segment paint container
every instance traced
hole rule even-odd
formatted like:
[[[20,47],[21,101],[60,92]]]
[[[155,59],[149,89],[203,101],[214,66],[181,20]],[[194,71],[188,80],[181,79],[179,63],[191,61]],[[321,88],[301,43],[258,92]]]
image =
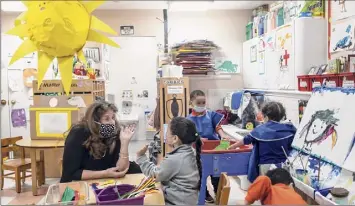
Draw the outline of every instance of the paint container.
[[[347,189],[343,188],[334,188],[330,190],[331,198],[330,198],[331,200],[339,205],[347,205],[348,203],[348,199],[349,191]]]
[[[296,178],[301,181],[304,182],[304,179],[308,173],[308,171],[303,169],[297,169],[295,170],[296,172]]]

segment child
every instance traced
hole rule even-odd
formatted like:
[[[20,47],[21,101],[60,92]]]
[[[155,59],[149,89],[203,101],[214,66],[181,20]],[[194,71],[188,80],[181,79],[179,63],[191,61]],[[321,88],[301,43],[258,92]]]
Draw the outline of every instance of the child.
[[[190,99],[193,107],[192,112],[187,118],[193,121],[197,128],[198,132],[201,137],[210,140],[230,139],[225,133],[224,133],[220,124],[223,119],[223,115],[213,111],[208,111],[206,108],[206,98],[204,92],[200,90],[194,90],[190,95]],[[219,178],[217,177],[211,177],[211,181],[214,188],[215,195],[217,193]],[[210,194],[206,189],[206,203],[213,203],[214,201]]]
[[[150,162],[145,154],[147,150],[147,146],[137,152],[137,162],[141,168],[142,172],[147,176],[156,178],[156,181],[161,182],[163,189],[166,204],[173,205],[196,205],[197,203],[201,179],[202,171],[200,156],[202,143],[195,126],[193,122],[183,117],[177,117],[172,119],[169,125],[166,136],[166,143],[173,148],[173,151],[169,153],[161,163],[157,166]],[[195,142],[196,154],[191,145]]]
[[[247,194],[245,198],[245,204],[248,205],[252,204],[259,199],[263,205],[306,205],[306,202],[302,199],[300,195],[295,192],[292,186],[294,183],[292,178],[288,171],[284,169],[280,168],[275,168],[277,169],[269,170],[266,174],[266,176],[259,176],[255,181],[249,188]]]
[[[244,145],[253,144],[253,148],[251,156],[249,161],[248,178],[249,181],[252,182],[260,175],[264,175],[270,169],[271,165],[276,165],[277,167],[281,167],[281,163],[285,162],[287,157],[285,156],[285,152],[288,156],[290,150],[293,139],[296,132],[296,128],[290,123],[283,124],[279,122],[284,120],[286,116],[285,110],[281,103],[277,102],[268,102],[262,109],[262,113],[264,117],[264,121],[265,123],[255,128],[249,135],[245,136],[243,140],[236,143],[230,146],[229,149],[234,149]]]

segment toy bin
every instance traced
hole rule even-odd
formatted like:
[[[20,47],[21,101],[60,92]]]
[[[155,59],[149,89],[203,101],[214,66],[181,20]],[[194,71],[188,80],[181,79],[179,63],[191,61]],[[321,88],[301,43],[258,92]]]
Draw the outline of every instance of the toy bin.
[[[339,74],[339,81],[340,87],[347,88],[354,88],[355,86],[355,73],[350,72],[348,73],[343,73]]]
[[[68,183],[60,183],[54,184],[49,186],[44,202],[45,205],[86,205],[88,200],[89,200],[89,188],[87,183],[85,182],[72,182]],[[63,192],[64,192],[66,187],[69,187],[79,192],[79,194],[80,200],[67,202],[60,202],[62,198]]]
[[[119,191],[118,192],[120,196],[124,195],[131,191],[135,189],[135,186],[126,184],[120,184],[122,185],[117,185],[109,186],[103,189],[99,189],[95,190],[94,191],[96,197],[96,201],[97,205],[144,205],[144,201],[145,195],[144,195],[137,197],[126,199],[120,199],[116,191]],[[115,192],[115,188],[117,188],[117,189]]]
[[[234,150],[218,150],[220,151],[213,150],[220,144],[220,140],[203,140],[203,143],[201,151],[202,173],[201,186],[199,196],[198,205],[204,205],[205,203],[207,177],[211,175],[217,177],[219,177],[222,172],[224,172],[231,176],[236,176],[247,175],[249,160],[251,153],[252,145],[243,146]],[[230,144],[234,144],[236,142],[231,141]]]
[[[108,186],[107,188],[95,190],[94,191],[96,197],[96,201],[97,205],[144,205],[144,201],[145,195],[144,195],[137,197],[126,199],[120,199],[116,191],[119,191],[118,192],[120,196],[124,195],[131,191],[135,189],[135,186],[126,184],[120,184],[122,185],[118,185]],[[117,189],[115,192],[115,188],[117,188]]]
[[[310,76],[308,75],[302,75],[304,76],[300,76],[296,77],[298,78],[298,90],[301,91],[312,91],[311,82]]]

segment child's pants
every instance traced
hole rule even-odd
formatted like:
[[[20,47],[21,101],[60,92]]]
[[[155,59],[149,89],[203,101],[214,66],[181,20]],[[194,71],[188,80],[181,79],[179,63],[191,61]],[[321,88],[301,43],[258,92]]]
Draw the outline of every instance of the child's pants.
[[[210,176],[211,178],[211,183],[212,183],[215,195],[217,195],[218,186],[219,180],[221,178],[217,177]],[[206,187],[206,197],[211,196],[208,191],[207,189],[207,185]]]

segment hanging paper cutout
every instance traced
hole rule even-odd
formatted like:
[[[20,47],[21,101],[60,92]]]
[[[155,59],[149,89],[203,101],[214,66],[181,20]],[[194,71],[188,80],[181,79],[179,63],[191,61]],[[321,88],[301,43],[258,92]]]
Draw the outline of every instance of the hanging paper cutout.
[[[6,33],[25,39],[16,51],[10,61],[10,65],[32,52],[38,51],[38,87],[42,83],[44,76],[53,59],[57,58],[59,66],[59,70],[65,92],[69,94],[72,81],[72,72],[73,56],[77,54],[80,60],[87,63],[82,50],[87,41],[94,41],[100,43],[107,44],[116,47],[120,47],[113,40],[94,30],[102,31],[111,34],[118,35],[115,31],[99,19],[92,15],[92,12],[105,2],[103,1],[22,1],[28,9],[15,20],[15,27]]]

